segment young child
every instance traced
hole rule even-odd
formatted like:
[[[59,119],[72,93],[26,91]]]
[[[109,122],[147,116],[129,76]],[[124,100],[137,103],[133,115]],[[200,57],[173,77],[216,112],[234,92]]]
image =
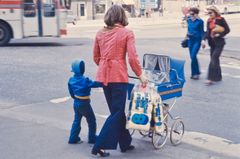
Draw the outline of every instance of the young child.
[[[68,143],[71,144],[82,143],[82,141],[79,136],[81,128],[80,123],[81,125],[81,120],[83,116],[86,118],[88,125],[89,129],[88,138],[88,143],[93,144],[95,143],[96,139],[96,119],[94,113],[90,104],[90,94],[91,88],[97,87],[101,87],[101,83],[95,82],[84,76],[85,69],[85,65],[84,61],[79,60],[75,60],[72,64],[72,72],[75,74],[69,79],[68,86],[69,92],[71,96],[74,100],[74,104],[73,105],[75,114]]]

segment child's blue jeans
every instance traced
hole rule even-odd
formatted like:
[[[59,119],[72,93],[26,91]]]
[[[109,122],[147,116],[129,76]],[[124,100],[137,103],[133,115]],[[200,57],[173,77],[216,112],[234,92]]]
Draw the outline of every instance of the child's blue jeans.
[[[90,102],[83,102],[85,103],[77,106],[74,106],[74,110],[75,114],[74,119],[72,126],[70,135],[69,139],[69,143],[76,143],[81,140],[79,136],[81,128],[81,120],[83,116],[86,118],[88,125],[89,130],[88,137],[88,142],[91,143],[95,143],[96,139],[96,119],[94,113],[90,104]]]

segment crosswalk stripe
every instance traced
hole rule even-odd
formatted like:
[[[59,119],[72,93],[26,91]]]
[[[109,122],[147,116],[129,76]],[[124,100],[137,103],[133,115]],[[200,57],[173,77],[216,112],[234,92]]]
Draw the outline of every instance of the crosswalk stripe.
[[[236,65],[231,65],[225,64],[221,64],[222,67],[228,68],[239,69],[240,71],[240,66]]]
[[[50,102],[55,104],[62,103],[67,101],[72,97],[68,96],[66,97],[58,98],[50,100]]]

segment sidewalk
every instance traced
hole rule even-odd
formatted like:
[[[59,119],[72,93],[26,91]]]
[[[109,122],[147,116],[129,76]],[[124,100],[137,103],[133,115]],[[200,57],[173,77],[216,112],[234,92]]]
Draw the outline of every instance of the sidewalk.
[[[180,13],[166,13],[162,16],[158,16],[160,15],[158,13],[154,13],[150,18],[143,17],[137,18],[129,18],[129,24],[130,26],[141,25],[158,25],[163,24],[161,25],[172,24],[180,24],[182,20],[183,15]],[[103,19],[99,19],[95,20],[81,20],[77,21],[77,23],[75,27],[79,27],[98,26],[104,26],[104,24]],[[226,15],[223,15],[226,19],[231,20],[235,19],[239,19],[240,15],[240,14],[230,14]],[[209,17],[205,15],[204,15],[199,15],[205,20]]]
[[[139,18],[129,18],[129,27],[135,31],[136,29],[139,33],[140,32],[144,31],[144,27],[149,27],[153,26],[165,29],[166,28],[174,26],[176,28],[178,28],[178,30],[173,30],[172,34],[173,33],[177,35],[181,33],[178,32],[185,32],[186,28],[181,29],[181,26],[182,14],[172,13],[165,13],[164,16],[159,16],[157,12],[150,18],[143,17]],[[240,31],[239,29],[240,25],[235,25],[236,22],[240,24],[240,14],[230,14],[226,15],[223,15],[228,22],[230,26],[231,31],[229,35],[227,35],[226,40],[225,51],[227,52],[224,56],[237,59],[240,59],[240,48],[238,44],[239,42],[238,38],[239,40]],[[82,35],[81,31],[84,30],[89,35],[95,34],[97,30],[101,27],[105,25],[102,19],[97,19],[99,20],[81,20],[77,22],[77,25],[68,25],[68,27],[71,33],[71,35],[77,34],[78,35]],[[208,16],[204,15],[201,15],[205,22],[207,20]],[[206,49],[201,51],[201,52],[205,53],[209,53],[209,49]],[[234,26],[236,27],[232,27],[232,23]]]
[[[28,159],[55,159],[53,158],[64,159],[68,158],[75,159],[85,159],[92,158],[90,155],[91,147],[92,146],[86,143],[87,130],[85,120],[83,121],[82,126],[83,127],[81,135],[82,138],[85,142],[79,145],[68,145],[67,142],[72,120],[72,112],[71,101],[66,101],[68,102],[56,104],[47,102],[31,105],[26,105],[4,110],[0,110],[0,119],[1,121],[0,126],[1,130],[0,135],[5,137],[0,140],[2,143],[10,143],[7,145],[0,144],[1,159],[17,159],[21,158]],[[178,146],[172,146],[168,140],[167,144],[160,150],[155,150],[151,144],[151,138],[142,138],[136,131],[133,138],[133,143],[136,147],[136,150],[123,154],[118,151],[110,151],[111,155],[109,159],[113,158],[126,159],[146,158],[157,159],[161,158],[168,159],[235,159],[239,158],[240,148],[240,144],[236,144],[228,140],[214,136],[209,135],[196,132],[185,132],[182,144]],[[105,116],[97,114],[98,130],[100,130],[105,119]]]

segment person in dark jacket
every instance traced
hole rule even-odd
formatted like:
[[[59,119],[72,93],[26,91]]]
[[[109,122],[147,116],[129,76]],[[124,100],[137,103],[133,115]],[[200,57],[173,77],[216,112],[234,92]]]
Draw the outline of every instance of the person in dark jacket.
[[[198,16],[199,12],[199,9],[195,7],[191,7],[193,8],[190,8],[189,13],[190,16],[187,21],[188,25],[188,30],[187,37],[189,38],[188,42],[188,46],[190,54],[191,60],[191,79],[193,79],[198,80],[199,78],[200,72],[199,65],[197,57],[197,55],[201,46],[201,41],[203,37],[204,33],[204,23],[202,19]]]
[[[208,13],[210,17],[208,20],[207,25],[207,30],[203,39],[202,44],[203,49],[205,46],[205,40],[208,40],[208,43],[210,47],[210,54],[211,58],[209,66],[208,71],[207,81],[206,84],[209,85],[213,84],[214,82],[221,81],[222,79],[221,69],[220,65],[220,61],[219,59],[224,47],[225,43],[225,38],[224,40],[225,35],[229,33],[230,31],[229,27],[226,21],[223,17],[221,17],[219,10],[214,6],[210,6],[212,7],[207,8]]]
[[[73,105],[75,114],[74,119],[72,126],[68,143],[71,144],[82,143],[82,141],[79,136],[81,128],[81,125],[80,127],[82,117],[85,117],[87,121],[89,129],[88,138],[88,143],[93,144],[96,142],[96,119],[94,113],[90,104],[90,94],[91,88],[97,87],[101,87],[101,83],[93,81],[88,78],[84,76],[85,69],[85,65],[84,61],[79,60],[75,60],[72,64],[72,72],[75,74],[69,79],[68,86],[69,92],[71,96],[74,100],[74,104]]]

